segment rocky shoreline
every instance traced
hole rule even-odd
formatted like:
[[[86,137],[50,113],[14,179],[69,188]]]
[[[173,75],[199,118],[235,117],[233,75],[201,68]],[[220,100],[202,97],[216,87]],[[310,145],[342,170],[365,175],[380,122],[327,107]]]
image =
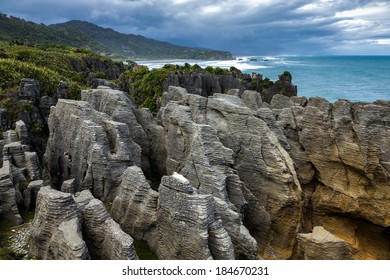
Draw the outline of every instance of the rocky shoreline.
[[[272,89],[247,90],[241,87],[243,80],[232,90],[233,79],[229,82],[207,75],[171,76],[165,86],[158,113],[154,115],[147,109],[138,109],[132,99],[124,92],[104,86],[82,92],[80,101],[65,99],[61,96],[35,111],[36,115],[18,122],[15,129],[3,133],[2,149],[3,153],[0,187],[0,216],[21,224],[20,208],[35,209],[35,215],[29,227],[30,239],[26,256],[41,259],[138,259],[134,240],[143,240],[160,259],[390,259],[390,147],[390,102],[356,103],[344,99],[331,104],[323,98],[298,97],[289,75],[282,75]],[[32,145],[29,133],[39,114],[48,125],[48,136],[46,145]],[[36,147],[46,151],[41,161]],[[190,88],[206,89],[192,94]],[[279,94],[273,90],[287,88]],[[187,89],[177,86],[185,84]]]

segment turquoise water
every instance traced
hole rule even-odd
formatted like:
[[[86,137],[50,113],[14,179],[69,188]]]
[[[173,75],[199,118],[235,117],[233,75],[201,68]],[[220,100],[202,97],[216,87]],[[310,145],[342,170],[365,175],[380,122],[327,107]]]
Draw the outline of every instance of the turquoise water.
[[[298,86],[298,95],[307,97],[318,96],[323,97],[332,102],[341,99],[348,99],[352,101],[363,101],[370,102],[381,99],[386,100],[390,100],[390,56],[281,56],[275,57],[252,56],[248,57],[237,57],[237,59],[232,61],[187,61],[191,64],[198,63],[201,67],[211,66],[225,68],[233,66],[247,73],[253,72],[262,74],[264,78],[268,77],[272,80],[278,80],[278,75],[288,70],[293,75],[293,83]],[[160,67],[168,61],[163,62],[150,62],[144,64],[150,67]],[[184,61],[170,61],[170,63],[179,64],[184,64]]]

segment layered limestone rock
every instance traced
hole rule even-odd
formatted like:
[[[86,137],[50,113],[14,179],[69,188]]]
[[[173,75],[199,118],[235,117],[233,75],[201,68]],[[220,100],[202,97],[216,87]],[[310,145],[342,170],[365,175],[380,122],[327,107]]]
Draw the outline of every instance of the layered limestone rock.
[[[128,168],[124,174],[118,195],[114,201],[111,212],[112,217],[120,224],[123,229],[137,239],[147,241],[150,247],[160,259],[235,259],[235,248],[231,238],[224,226],[235,232],[234,236],[237,242],[237,250],[244,257],[257,258],[257,245],[246,229],[240,224],[240,219],[232,214],[232,210],[226,207],[222,200],[217,200],[210,195],[200,194],[198,190],[192,187],[189,181],[184,177],[176,173],[171,176],[164,176],[157,192],[153,190],[147,182],[140,168],[134,166]],[[224,205],[223,215],[228,217],[223,221],[219,212]],[[247,247],[250,241],[253,247],[251,252]],[[230,222],[230,226],[224,223]],[[233,230],[233,226],[238,227]]]
[[[56,106],[52,108],[49,120],[50,135],[48,141],[45,157],[46,169],[50,176],[52,185],[59,189],[64,181],[74,178],[75,191],[90,189],[95,197],[105,200],[113,200],[116,194],[116,190],[120,182],[120,177],[127,167],[133,165],[141,166],[141,148],[132,140],[130,128],[126,123],[113,121],[109,115],[97,111],[88,103],[84,101],[65,100],[60,99]]]
[[[302,256],[306,260],[348,260],[353,259],[352,249],[347,242],[342,239],[336,237],[322,227],[318,226],[313,228],[313,232],[306,234],[300,233],[297,238],[298,240],[298,250]]]
[[[9,161],[4,161],[1,169],[0,170],[0,216],[19,224],[23,221],[18,209],[16,199],[16,194],[17,190],[14,185],[13,181],[12,170]]]
[[[20,170],[14,170],[19,174],[15,175],[16,183],[21,182],[25,182],[27,175],[30,180],[38,180],[41,176],[41,174],[38,156],[36,152],[30,152],[30,147],[18,141],[5,144],[2,151],[3,156],[3,160],[8,160],[13,167]]]
[[[22,144],[28,144],[28,134],[26,124],[21,120],[20,120],[15,123],[15,129],[17,133],[18,137]]]
[[[390,255],[389,227],[390,171],[390,128],[390,102],[358,103],[340,100],[332,104],[321,98],[288,97],[286,93],[267,96],[254,91],[234,90],[208,97],[188,93],[184,88],[171,87],[162,97],[160,109],[155,120],[149,110],[135,110],[134,105],[122,92],[106,88],[82,92],[84,101],[70,101],[60,100],[51,113],[49,121],[50,133],[46,154],[47,168],[55,187],[69,193],[91,188],[94,197],[113,202],[110,218],[101,202],[82,192],[76,199],[85,220],[86,241],[92,258],[137,258],[131,251],[132,239],[128,234],[139,240],[145,240],[160,259],[255,259],[259,256],[268,259],[302,258],[307,259],[388,259]],[[8,133],[4,142],[4,154],[18,169],[10,167],[9,177],[22,179],[20,170],[28,167],[26,151],[21,144],[12,143],[12,133]],[[280,77],[280,85],[294,95],[290,76],[286,74]],[[161,185],[145,180],[151,173],[157,178],[162,177]],[[63,234],[58,233],[56,239],[61,240]],[[65,228],[75,228],[74,223]]]
[[[82,237],[81,228],[81,219],[78,207],[71,195],[63,193],[47,187],[42,187],[38,193],[36,212],[32,223],[31,238],[29,249],[29,254],[42,259],[90,259],[87,247]]]
[[[231,95],[216,94],[208,99],[188,94],[184,89],[171,87],[169,91],[163,95],[162,102],[163,107],[160,111],[162,125],[167,131],[167,172],[179,171],[190,180],[192,184],[198,188],[200,192],[209,193],[225,203],[233,212],[240,214],[249,229],[258,242],[261,255],[266,258],[287,258],[291,256],[295,240],[295,236],[300,227],[301,209],[301,190],[291,158],[279,142],[278,138],[263,119],[264,115],[254,110],[261,104],[253,103],[251,109],[247,107],[244,101],[237,96]],[[251,99],[261,101],[251,92],[247,92],[245,96],[247,101]],[[275,128],[281,139],[283,134],[275,124]],[[232,203],[236,209],[231,207]],[[226,221],[226,225],[231,224]]]
[[[211,195],[204,195],[200,194],[193,188],[188,180],[176,173],[171,176],[163,176],[159,191],[159,201],[157,213],[157,255],[161,259],[234,259],[234,250],[233,245],[218,213],[215,201]]]
[[[44,259],[114,259],[118,260],[133,259],[138,259],[131,236],[122,231],[119,225],[112,219],[101,201],[94,198],[90,192],[86,190],[73,196],[47,187],[41,187],[38,193],[36,212],[31,229],[31,237],[29,253],[33,256]]]
[[[150,187],[142,171],[139,167],[133,166],[128,168],[127,168],[122,177],[122,181],[119,187],[118,195],[114,200],[111,211],[111,215],[116,222],[121,226],[124,231],[128,233],[133,237],[139,240],[144,240],[148,242],[150,247],[155,248],[156,244],[155,234],[157,223],[157,203],[159,194]]]
[[[141,147],[142,151],[142,168],[145,173],[150,172],[149,159],[149,143],[147,139],[147,136],[143,128],[139,123],[137,116],[138,114],[134,102],[130,99],[128,95],[121,91],[105,87],[99,87],[96,89],[81,91],[81,96],[82,100],[88,102],[94,110],[108,114],[113,121],[124,123],[129,127],[130,136],[133,141]]]
[[[301,179],[305,183],[310,182],[316,171],[319,182],[313,196],[313,207],[318,211],[347,213],[385,227],[390,225],[390,207],[386,201],[390,199],[389,184],[389,166],[388,161],[390,153],[388,142],[390,138],[390,132],[388,128],[390,109],[389,105],[354,103],[344,100],[337,101],[333,104],[319,98],[311,98],[306,107],[294,106],[283,109],[274,109],[281,127],[285,128],[286,135],[292,145],[300,147],[296,150],[291,152],[292,156],[296,161]],[[312,167],[311,170],[303,165],[310,163]]]
[[[28,185],[26,190],[24,190],[23,194],[24,198],[24,202],[25,206],[28,211],[32,210],[36,208],[36,202],[38,195],[39,190],[43,187],[44,187],[44,183],[43,180],[34,180],[36,181],[31,181]]]
[[[390,242],[386,240],[386,229],[390,224],[390,206],[388,202],[390,198],[389,161],[390,151],[389,147],[390,133],[389,127],[390,119],[390,106],[387,102],[364,103],[355,103],[345,100],[340,100],[332,104],[322,98],[310,98],[308,102],[303,102],[292,98],[290,102],[284,98],[285,102],[270,102],[278,123],[288,140],[291,147],[289,152],[295,163],[299,179],[304,186],[305,201],[307,216],[305,220],[307,231],[313,226],[322,226],[327,230],[348,242],[354,249],[354,258],[386,258],[390,249]],[[365,241],[368,237],[374,241],[369,245]],[[362,219],[368,221],[362,224]]]
[[[23,222],[18,209],[26,206],[28,210],[35,205],[35,196],[30,196],[30,192],[24,192],[27,196],[25,198],[23,194],[24,188],[30,181],[40,179],[40,168],[37,153],[35,152],[30,152],[30,146],[26,144],[28,141],[26,127],[23,121],[18,121],[16,124],[16,131],[10,130],[4,133],[4,140],[1,141],[1,156],[0,160],[1,164],[0,175],[0,219],[3,218],[13,221],[19,224]]]
[[[93,198],[92,194],[87,190],[82,193],[77,195],[75,199],[80,207],[83,220],[83,233],[92,259],[128,260],[138,259],[134,246],[134,241],[132,237],[124,232],[121,228],[110,216],[102,202],[100,200]]]
[[[229,166],[233,165],[233,151],[223,146],[218,138],[215,130],[208,125],[200,124],[195,123],[191,116],[191,108],[173,103],[168,103],[163,110],[162,115],[162,121],[164,128],[168,130],[166,138],[167,152],[167,173],[172,174],[178,172],[187,178],[200,194],[208,194],[212,195],[215,201],[225,228],[229,234],[235,246],[235,252],[237,257],[252,259],[257,258],[258,247],[256,242],[242,222],[242,218],[244,211],[248,206],[248,201],[244,194],[246,194],[246,189],[234,170]]]

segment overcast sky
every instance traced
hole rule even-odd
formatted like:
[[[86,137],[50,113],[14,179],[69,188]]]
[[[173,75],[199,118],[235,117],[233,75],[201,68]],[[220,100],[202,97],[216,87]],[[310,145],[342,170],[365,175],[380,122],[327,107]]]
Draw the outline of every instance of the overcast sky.
[[[47,24],[63,22],[74,19],[84,20],[125,33],[139,34],[155,39],[186,45],[231,51],[234,54],[262,54],[266,55],[301,54],[390,54],[390,0],[254,0],[226,0],[222,1],[200,0],[69,0],[62,1],[52,0],[1,0],[0,12],[30,20],[34,22]]]

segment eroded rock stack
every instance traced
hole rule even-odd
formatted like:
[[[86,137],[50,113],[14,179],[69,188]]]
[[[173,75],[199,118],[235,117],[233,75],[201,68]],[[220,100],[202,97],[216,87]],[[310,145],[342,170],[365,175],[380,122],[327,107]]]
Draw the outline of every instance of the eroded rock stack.
[[[390,192],[389,161],[390,149],[388,143],[390,136],[389,124],[390,120],[390,103],[381,101],[370,103],[355,103],[345,100],[340,100],[332,104],[321,98],[310,98],[304,106],[297,106],[292,97],[292,104],[279,108],[272,109],[292,148],[290,154],[296,164],[298,176],[304,188],[306,208],[309,212],[305,220],[309,229],[313,226],[322,226],[333,234],[344,239],[357,250],[354,257],[359,259],[374,258],[384,259],[389,257],[389,242],[387,228],[390,224]],[[368,243],[366,238],[373,240]]]
[[[85,224],[86,242],[94,258],[108,257],[113,258],[131,257],[126,250],[114,256],[109,253],[112,248],[131,248],[131,237],[146,241],[160,259],[257,259],[289,259],[293,258],[318,259],[317,251],[324,250],[326,259],[386,259],[390,258],[389,223],[389,174],[390,106],[387,102],[357,103],[341,100],[332,104],[323,99],[280,95],[273,95],[270,101],[256,91],[231,90],[224,94],[215,94],[207,98],[199,95],[189,94],[184,88],[170,87],[161,100],[161,107],[155,119],[147,109],[136,110],[131,100],[121,92],[109,88],[101,87],[95,90],[83,92],[83,101],[59,101],[56,107],[52,109],[49,121],[50,135],[46,154],[47,166],[53,186],[71,194],[89,188],[95,198],[82,192],[76,199],[82,213],[90,221]],[[97,198],[113,204],[110,216]],[[291,83],[291,77],[284,75],[279,79],[287,88]],[[119,225],[129,236],[120,233]],[[161,178],[159,186],[154,180]]]
[[[90,258],[86,244],[82,238],[81,227],[81,218],[78,207],[71,195],[56,191],[48,187],[43,187],[38,193],[36,213],[33,221],[29,253],[34,256],[44,259],[88,259]]]
[[[7,219],[19,223],[17,224],[24,222],[18,210],[26,206],[29,211],[31,206],[35,205],[36,195],[30,195],[31,193],[23,189],[30,183],[35,182],[41,178],[41,169],[39,163],[38,157],[36,152],[30,152],[31,148],[27,143],[28,135],[27,137],[26,126],[23,121],[18,121],[16,124],[17,131],[9,130],[4,133],[4,140],[2,140],[2,153],[0,175],[0,216],[3,216]]]
[[[70,194],[55,190],[49,187],[42,187],[38,193],[36,213],[32,225],[31,239],[30,244],[29,255],[44,259],[70,259],[74,260],[91,259],[138,259],[131,236],[122,231],[119,225],[113,221],[103,204],[100,200],[94,198],[87,189],[75,197]]]
[[[234,259],[235,255],[233,245],[228,233],[224,228],[221,218],[217,210],[217,206],[215,201],[211,195],[204,195],[198,194],[197,190],[193,188],[188,180],[181,175],[175,173],[171,176],[163,176],[159,191],[160,194],[157,215],[157,253],[160,259]]]
[[[130,259],[128,260],[138,259],[135,251],[133,238],[124,232],[116,222],[112,219],[101,201],[93,197],[91,193],[87,190],[85,190],[75,198],[80,208],[83,219],[83,232],[92,259],[104,259],[119,260]]]
[[[51,179],[51,183],[54,187],[59,189],[64,181],[75,178],[75,191],[90,189],[95,197],[105,200],[113,200],[122,174],[128,166],[134,165],[141,166],[141,147],[133,141],[129,127],[126,123],[114,121],[109,115],[96,111],[88,102],[60,99],[56,106],[52,108],[49,120],[50,135],[46,151],[46,167]]]

